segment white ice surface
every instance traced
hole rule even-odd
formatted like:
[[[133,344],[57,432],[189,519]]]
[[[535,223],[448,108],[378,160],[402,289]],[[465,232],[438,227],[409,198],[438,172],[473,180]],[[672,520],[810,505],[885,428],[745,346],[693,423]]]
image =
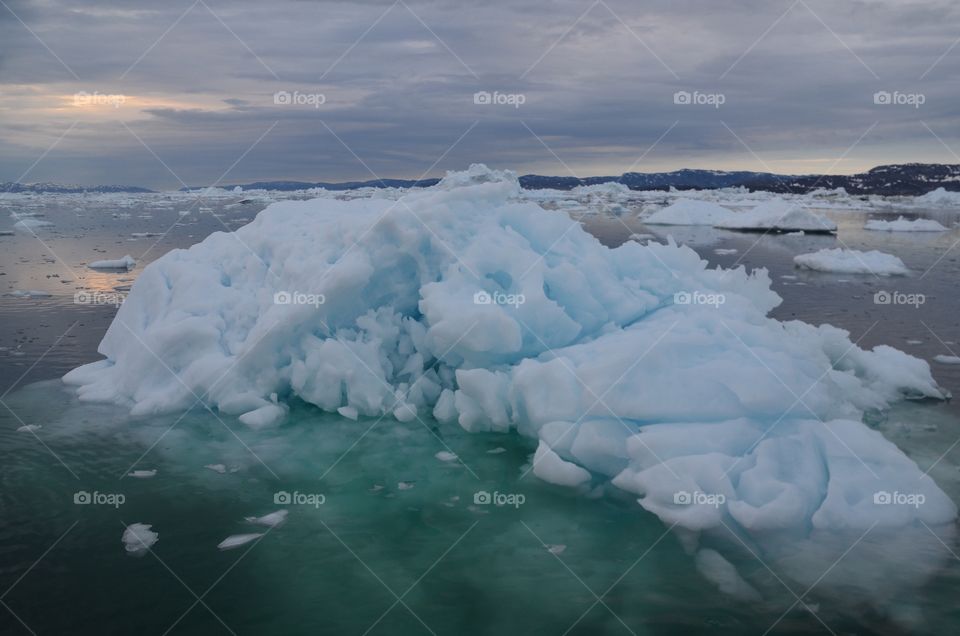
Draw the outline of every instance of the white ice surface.
[[[732,221],[738,216],[734,212],[718,204],[707,201],[688,199],[681,199],[643,219],[644,224],[655,225],[694,225],[713,226],[725,221]]]
[[[761,203],[749,211],[735,214],[732,218],[715,223],[715,227],[728,229],[751,230],[763,230],[787,232],[792,231],[836,231],[837,227],[833,221],[809,211],[792,202],[783,199],[775,198]]]
[[[132,269],[136,266],[136,262],[130,255],[126,255],[122,258],[118,259],[100,260],[88,263],[88,267],[92,269],[107,269],[128,270]]]
[[[893,221],[875,220],[868,220],[865,225],[865,230],[900,232],[939,232],[948,231],[949,229],[938,222],[930,219],[920,219],[908,220],[901,216]]]
[[[795,264],[804,268],[818,271],[838,273],[865,274],[874,274],[879,276],[902,275],[908,274],[909,270],[898,257],[875,250],[863,251],[839,248],[828,248],[811,253],[798,255],[794,257]]]

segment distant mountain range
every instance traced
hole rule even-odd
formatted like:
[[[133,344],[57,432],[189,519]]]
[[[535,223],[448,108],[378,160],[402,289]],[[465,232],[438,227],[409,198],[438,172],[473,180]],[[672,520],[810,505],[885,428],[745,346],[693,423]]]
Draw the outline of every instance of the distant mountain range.
[[[518,179],[525,189],[550,189],[567,190],[580,186],[612,182],[621,183],[633,190],[708,189],[735,187],[782,193],[806,193],[818,189],[844,188],[848,193],[858,195],[921,195],[941,187],[960,192],[960,164],[929,164],[911,163],[879,166],[864,173],[849,175],[780,175],[766,172],[698,170],[687,169],[661,173],[625,173],[620,176],[573,177],[524,175]],[[427,187],[437,184],[439,178],[418,180],[395,179],[343,182],[262,181],[238,185],[243,190],[258,189],[284,191],[319,188],[335,191],[349,190],[367,187]],[[125,186],[97,186],[89,187],[62,185],[49,183],[35,184],[2,183],[0,192],[99,193],[144,193],[152,191],[145,188]]]
[[[105,185],[91,186],[69,185],[50,183],[43,183],[25,184],[13,182],[0,183],[0,193],[55,193],[72,194],[88,192],[95,193],[149,193],[154,191],[149,189],[135,186]]]

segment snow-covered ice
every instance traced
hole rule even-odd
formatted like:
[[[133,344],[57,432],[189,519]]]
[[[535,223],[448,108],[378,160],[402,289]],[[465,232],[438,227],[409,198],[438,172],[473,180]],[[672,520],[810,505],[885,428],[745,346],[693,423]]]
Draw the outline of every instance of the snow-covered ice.
[[[878,220],[868,220],[865,225],[865,229],[875,231],[906,232],[939,232],[948,231],[949,229],[938,222],[930,219],[919,219],[909,220],[900,215],[896,220],[892,221]]]
[[[128,473],[128,476],[134,478],[145,479],[154,477],[157,473],[157,469],[151,469],[149,470],[135,470]]]
[[[928,363],[883,344],[867,351],[854,344],[844,329],[771,319],[767,314],[781,302],[765,270],[712,269],[692,250],[674,243],[604,247],[566,214],[521,199],[515,174],[478,167],[449,175],[439,185],[390,198],[278,201],[233,234],[216,233],[189,249],[172,251],[147,266],[98,347],[106,359],[73,370],[65,378],[85,401],[114,401],[141,415],[187,409],[202,395],[207,405],[259,425],[277,416],[294,397],[331,413],[348,406],[362,416],[413,419],[432,413],[443,424],[477,432],[517,432],[538,441],[531,471],[549,482],[588,491],[609,483],[636,495],[644,508],[688,530],[704,530],[734,524],[747,533],[812,532],[949,523],[957,508],[919,467],[878,432],[861,423],[864,411],[884,408],[905,397],[947,398],[933,379]],[[783,212],[806,229],[833,226],[782,201],[753,214],[757,228]],[[920,493],[927,501],[923,507],[875,505],[876,491]],[[675,303],[680,292],[692,298],[723,296],[723,304]],[[707,555],[705,567],[730,586],[723,567]]]
[[[798,266],[809,269],[826,272],[860,274],[874,274],[879,276],[902,275],[908,274],[909,270],[898,257],[875,250],[863,251],[839,248],[827,248],[812,253],[796,255],[793,260]]]

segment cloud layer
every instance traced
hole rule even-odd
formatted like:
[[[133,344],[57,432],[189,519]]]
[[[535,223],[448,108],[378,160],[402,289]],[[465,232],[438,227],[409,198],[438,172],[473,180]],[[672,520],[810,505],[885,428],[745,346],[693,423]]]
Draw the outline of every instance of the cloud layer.
[[[431,176],[478,161],[520,171],[579,176],[688,167],[765,170],[792,173],[856,171],[882,163],[929,161],[959,163],[957,92],[960,57],[956,28],[960,6],[948,1],[828,1],[688,0],[635,3],[624,0],[515,2],[370,2],[182,0],[178,2],[50,0],[44,3],[4,0],[0,11],[0,180],[138,184],[156,188],[269,179],[336,180]]]

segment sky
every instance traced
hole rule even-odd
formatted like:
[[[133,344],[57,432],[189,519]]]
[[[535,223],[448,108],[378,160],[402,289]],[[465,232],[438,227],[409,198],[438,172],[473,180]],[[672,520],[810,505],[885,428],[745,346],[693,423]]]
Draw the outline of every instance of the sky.
[[[438,2],[414,0],[341,2],[305,0],[0,0],[0,181],[139,185],[156,189],[280,179],[330,181],[431,177],[478,162],[519,172],[581,177],[692,168],[768,171],[790,174],[859,172],[881,164],[915,162],[960,163],[960,45],[960,4],[952,0],[652,0],[575,0]]]

